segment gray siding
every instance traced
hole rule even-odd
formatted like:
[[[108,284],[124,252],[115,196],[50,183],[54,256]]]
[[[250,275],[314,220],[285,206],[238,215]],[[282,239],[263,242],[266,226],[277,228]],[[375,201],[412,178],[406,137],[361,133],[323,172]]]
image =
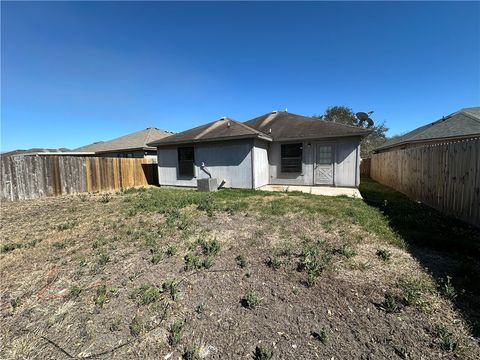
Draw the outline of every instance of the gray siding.
[[[322,143],[322,141],[311,140],[302,142],[303,146],[303,157],[302,172],[297,174],[287,173],[281,173],[280,145],[288,142],[274,142],[270,144],[269,160],[270,168],[270,184],[293,185],[314,185],[315,144]],[[342,138],[333,140],[323,141],[326,143],[333,144],[335,148],[334,181],[335,186],[356,187],[359,183],[359,149],[360,139],[356,137],[354,138]],[[292,141],[289,143],[297,143],[302,141]]]
[[[269,171],[268,152],[268,148],[269,144],[265,141],[256,139],[254,142],[253,153],[253,157],[252,159],[254,171],[254,188],[258,188],[265,185],[269,184]]]
[[[251,156],[252,144],[251,140],[202,143],[193,144],[195,151],[195,162],[194,177],[190,179],[183,179],[178,177],[177,168],[178,158],[177,151],[177,147],[159,148],[158,155],[159,185],[184,186],[196,186],[197,178],[207,178],[208,174],[201,168],[203,162],[213,178],[217,178],[219,182],[226,180],[225,187],[244,188],[252,188],[252,160]]]

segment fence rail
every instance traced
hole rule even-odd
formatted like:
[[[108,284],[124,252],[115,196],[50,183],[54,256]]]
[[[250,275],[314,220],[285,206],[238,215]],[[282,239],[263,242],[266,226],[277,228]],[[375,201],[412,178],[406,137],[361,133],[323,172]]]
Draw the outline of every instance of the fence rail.
[[[48,196],[55,196],[86,192],[105,191],[138,186],[145,186],[151,184],[157,184],[157,165],[150,159],[91,157],[59,156],[19,156],[17,157],[1,157],[0,162],[1,167],[0,192],[0,199],[5,200],[12,200],[29,199]]]
[[[453,216],[480,227],[480,137],[463,141],[410,148],[376,154],[372,155],[370,173],[372,179],[397,190],[416,200],[420,201],[442,212]]]

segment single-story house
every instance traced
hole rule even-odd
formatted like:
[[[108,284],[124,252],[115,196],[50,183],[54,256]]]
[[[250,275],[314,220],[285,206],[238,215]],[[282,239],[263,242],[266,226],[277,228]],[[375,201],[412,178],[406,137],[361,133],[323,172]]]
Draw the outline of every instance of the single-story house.
[[[375,149],[375,153],[390,151],[414,147],[444,143],[474,138],[480,136],[480,107],[472,107],[470,108],[464,108],[427,125],[422,126],[407,133],[389,140],[381,146]]]
[[[275,111],[242,123],[226,117],[161,139],[147,144],[158,149],[158,176],[160,185],[195,187],[198,179],[211,177],[225,183],[224,187],[241,188],[259,188],[266,185],[314,185],[348,187],[358,187],[360,180],[359,166],[360,160],[360,140],[369,134],[370,130],[354,126],[344,125],[314,118],[294,114],[284,111]]]
[[[107,141],[100,141],[72,150],[77,153],[92,153],[96,156],[111,157],[136,158],[148,158],[157,159],[157,153],[156,148],[148,145],[150,142],[164,138],[173,134],[174,133],[151,127],[140,131],[129,134]]]

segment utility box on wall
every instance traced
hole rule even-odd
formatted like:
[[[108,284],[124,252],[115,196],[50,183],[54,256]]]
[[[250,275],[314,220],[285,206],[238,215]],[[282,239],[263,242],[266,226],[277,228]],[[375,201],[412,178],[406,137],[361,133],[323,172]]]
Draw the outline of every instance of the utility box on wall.
[[[217,191],[218,187],[218,183],[216,178],[207,178],[205,179],[197,179],[197,190],[201,192],[206,192]]]

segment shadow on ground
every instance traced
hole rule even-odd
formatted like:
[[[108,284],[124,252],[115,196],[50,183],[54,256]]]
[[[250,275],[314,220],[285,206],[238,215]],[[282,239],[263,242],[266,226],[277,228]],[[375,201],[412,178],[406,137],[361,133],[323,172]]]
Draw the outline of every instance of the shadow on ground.
[[[390,188],[380,184],[368,178],[362,178],[360,191],[366,203],[379,209],[387,219],[391,227],[405,242],[409,251],[434,277],[440,290],[444,291],[447,286],[447,277],[451,277],[451,282],[456,290],[452,300],[471,328],[472,333],[476,338],[480,338],[480,229],[474,227],[439,212],[423,204],[411,200],[404,195]]]

